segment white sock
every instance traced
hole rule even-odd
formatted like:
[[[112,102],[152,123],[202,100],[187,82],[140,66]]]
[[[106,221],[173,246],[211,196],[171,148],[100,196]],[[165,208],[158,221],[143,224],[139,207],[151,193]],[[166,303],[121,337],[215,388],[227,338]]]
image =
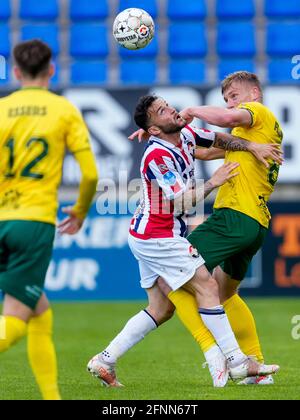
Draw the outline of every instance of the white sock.
[[[211,332],[215,339],[218,345],[226,357],[230,367],[234,367],[244,362],[247,358],[241,350],[233,332],[229,322],[226,314],[222,305],[207,309],[201,308],[199,312],[203,321],[206,326]]]
[[[222,354],[222,352],[218,345],[215,345],[212,347],[207,351],[204,354],[206,361],[207,362],[209,363],[221,354]]]
[[[105,362],[114,363],[125,353],[132,347],[139,342],[150,332],[158,327],[155,320],[151,316],[146,310],[143,310],[129,320],[123,329],[113,340],[105,350],[101,353],[103,358]]]

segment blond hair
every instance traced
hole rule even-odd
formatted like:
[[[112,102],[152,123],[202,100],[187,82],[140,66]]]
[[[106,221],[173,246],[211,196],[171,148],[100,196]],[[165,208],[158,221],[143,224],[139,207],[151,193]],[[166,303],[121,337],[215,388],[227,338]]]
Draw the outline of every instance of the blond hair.
[[[262,87],[257,75],[253,73],[245,71],[239,71],[229,75],[223,80],[221,85],[222,89],[222,94],[223,94],[231,87],[232,83],[236,82],[240,82],[242,83],[246,82],[251,84],[259,89],[262,96]]]

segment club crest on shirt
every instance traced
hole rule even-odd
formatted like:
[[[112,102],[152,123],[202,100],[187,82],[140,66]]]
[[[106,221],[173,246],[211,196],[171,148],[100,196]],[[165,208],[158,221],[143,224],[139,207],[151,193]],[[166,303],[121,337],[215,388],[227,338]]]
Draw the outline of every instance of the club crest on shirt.
[[[163,164],[159,164],[158,166],[159,170],[163,173],[161,174],[164,174],[169,171],[169,169],[167,165]]]

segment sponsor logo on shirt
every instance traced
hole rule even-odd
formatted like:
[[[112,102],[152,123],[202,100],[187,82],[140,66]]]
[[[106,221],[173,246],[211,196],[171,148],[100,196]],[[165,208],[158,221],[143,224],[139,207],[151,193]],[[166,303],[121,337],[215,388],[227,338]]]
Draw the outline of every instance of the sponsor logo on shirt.
[[[168,172],[163,176],[165,183],[171,186],[174,186],[175,185],[177,180],[175,174],[170,171]]]

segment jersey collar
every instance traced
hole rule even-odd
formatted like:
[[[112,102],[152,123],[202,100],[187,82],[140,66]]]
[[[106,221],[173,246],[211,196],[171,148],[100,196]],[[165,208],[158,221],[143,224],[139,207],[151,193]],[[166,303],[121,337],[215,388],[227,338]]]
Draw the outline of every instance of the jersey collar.
[[[182,142],[181,144],[177,146],[172,143],[171,143],[167,141],[154,136],[151,136],[149,140],[149,144],[151,141],[152,143],[155,142],[160,144],[170,149],[174,149],[178,148],[180,149],[182,145]]]
[[[29,86],[27,87],[23,87],[19,89],[20,91],[29,90],[44,90],[42,91],[48,90],[48,89],[44,87],[34,86]]]

